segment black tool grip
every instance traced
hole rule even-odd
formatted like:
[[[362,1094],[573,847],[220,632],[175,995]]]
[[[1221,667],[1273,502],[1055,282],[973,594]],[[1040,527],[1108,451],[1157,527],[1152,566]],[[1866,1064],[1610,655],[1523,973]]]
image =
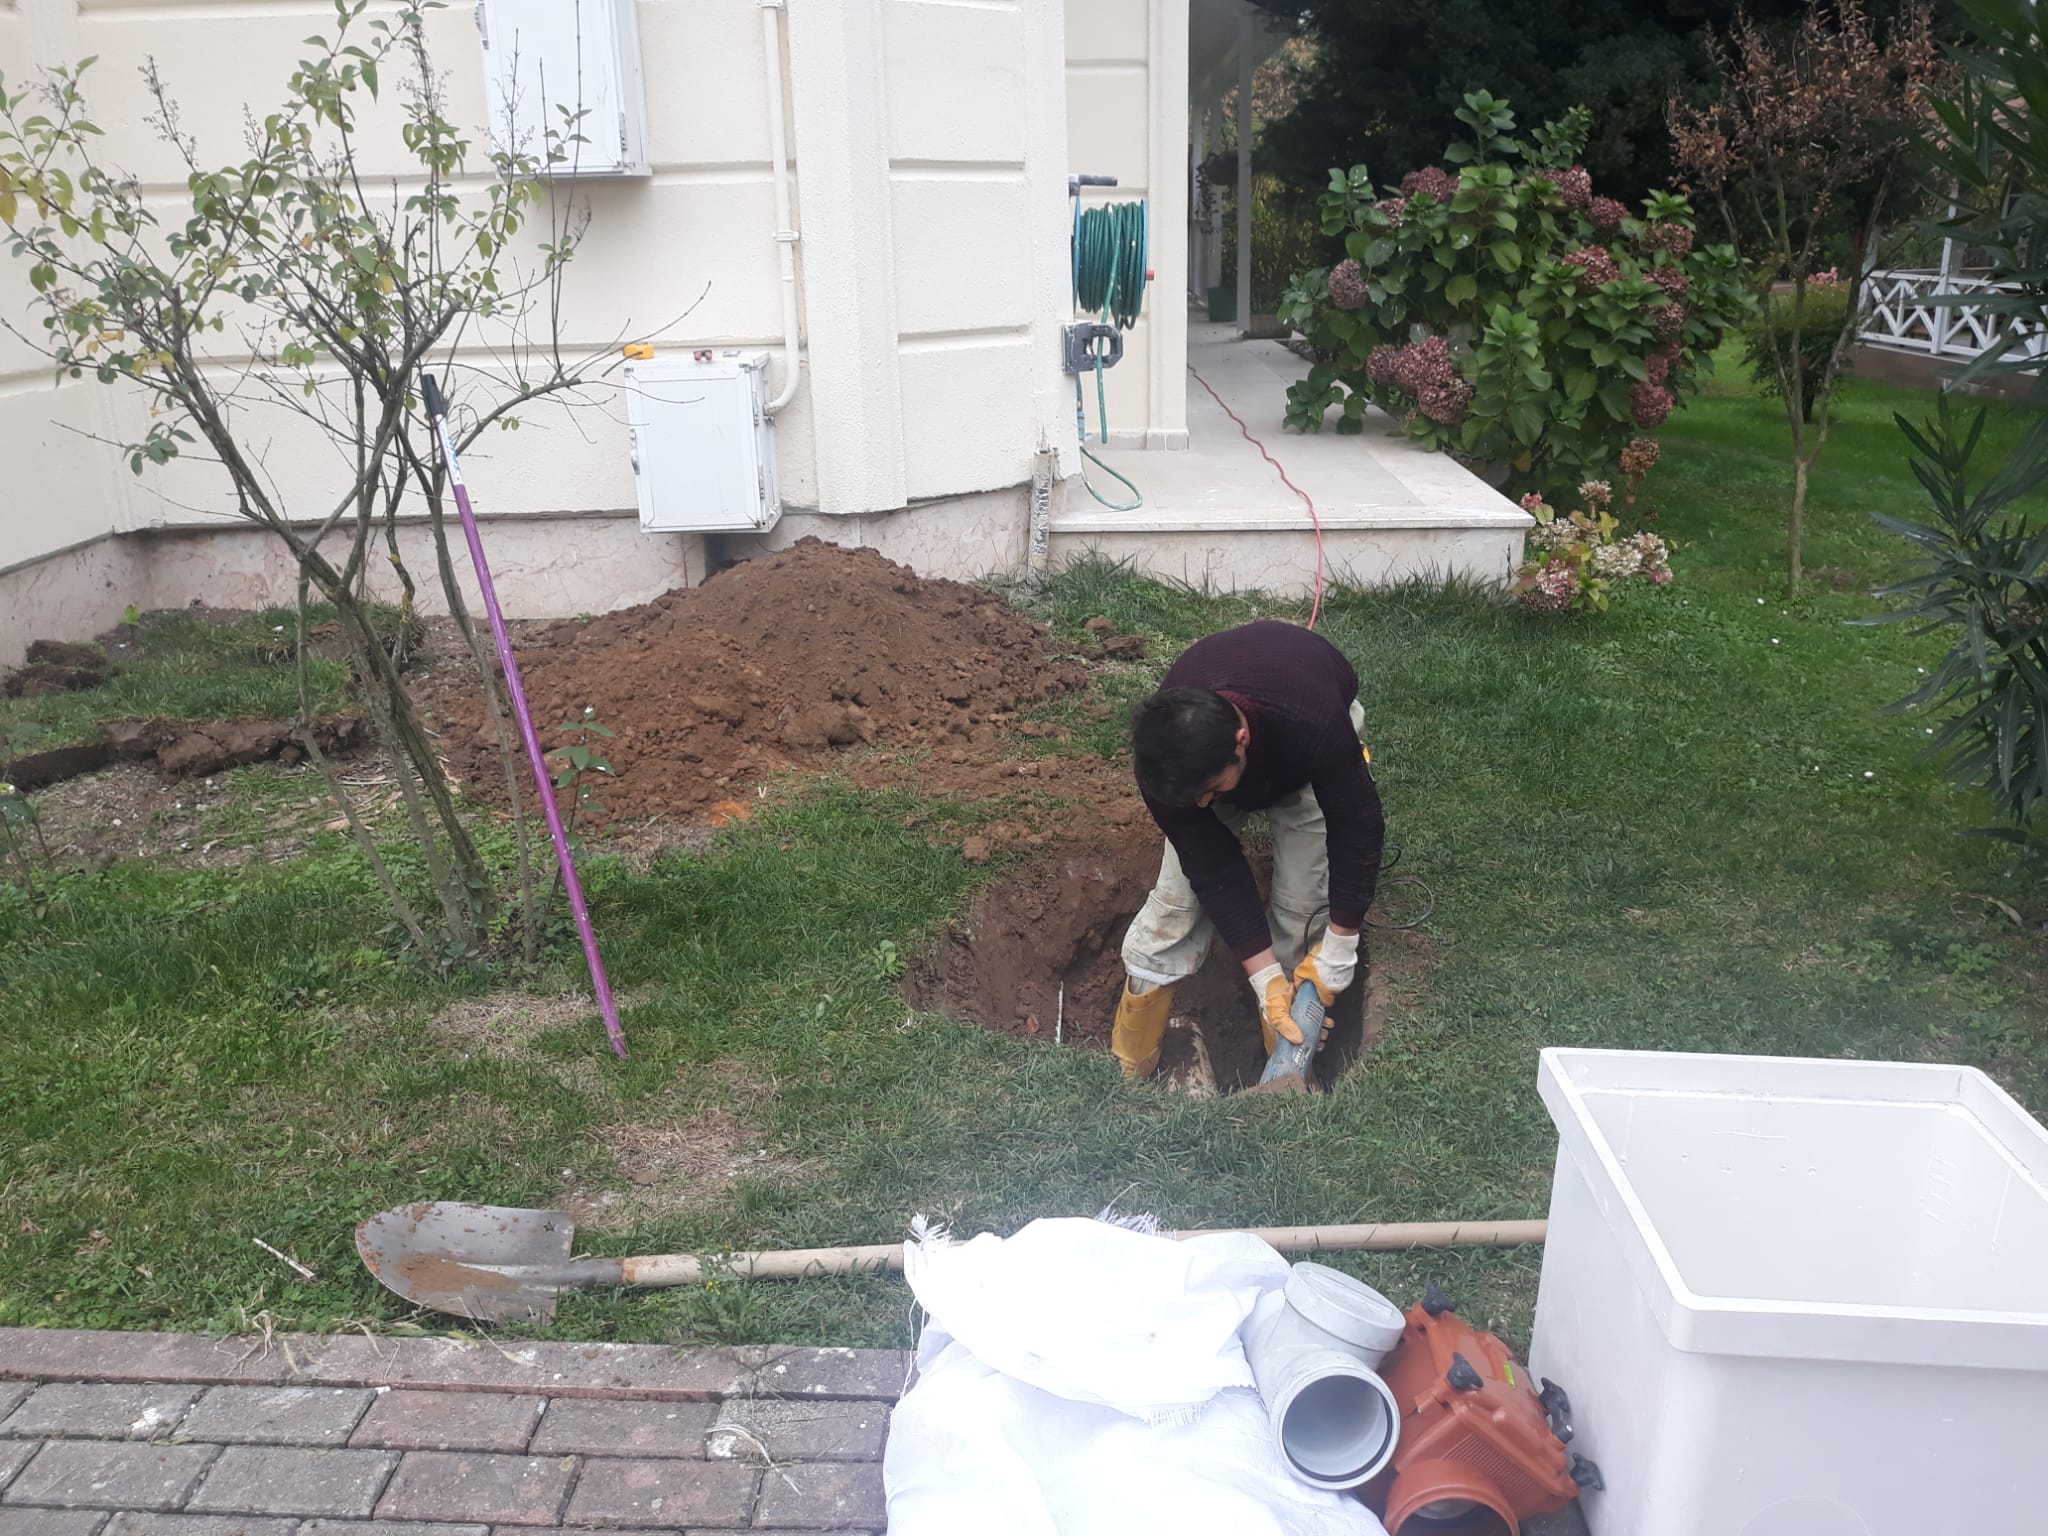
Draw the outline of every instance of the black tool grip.
[[[446,417],[446,403],[439,385],[434,375],[422,373],[421,378],[422,392],[429,417],[436,420]]]

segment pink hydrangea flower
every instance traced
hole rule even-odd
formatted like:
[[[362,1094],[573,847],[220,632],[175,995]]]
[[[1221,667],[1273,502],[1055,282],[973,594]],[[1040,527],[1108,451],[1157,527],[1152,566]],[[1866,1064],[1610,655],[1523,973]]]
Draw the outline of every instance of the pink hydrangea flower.
[[[1675,405],[1675,398],[1670,390],[1657,383],[1639,381],[1631,389],[1631,416],[1639,428],[1652,429],[1660,425],[1667,419]]]
[[[1665,251],[1677,257],[1682,257],[1690,253],[1694,245],[1694,231],[1682,224],[1668,221],[1654,224],[1644,231],[1642,238],[1644,246],[1649,249]]]
[[[1359,263],[1348,258],[1332,268],[1328,280],[1328,288],[1331,300],[1338,308],[1351,311],[1362,308],[1369,298],[1368,285]]]
[[[1568,608],[1580,592],[1581,580],[1576,567],[1568,561],[1554,560],[1546,563],[1535,572],[1521,592],[1522,601],[1529,607],[1538,611],[1557,612]]]
[[[1390,345],[1375,347],[1368,355],[1366,367],[1368,378],[1377,384],[1390,385],[1415,398],[1419,414],[1441,424],[1453,425],[1466,419],[1475,394],[1474,387],[1461,377],[1447,339],[1435,335],[1396,349]]]
[[[1606,248],[1595,245],[1576,250],[1562,258],[1565,264],[1580,268],[1580,286],[1588,291],[1618,280],[1621,274],[1617,265]]]
[[[1426,390],[1447,385],[1458,379],[1457,369],[1446,338],[1432,335],[1402,348],[1395,363],[1394,382],[1411,394],[1420,398]]]
[[[1675,302],[1661,305],[1652,310],[1650,316],[1654,332],[1661,340],[1669,341],[1682,335],[1687,312],[1683,305]]]
[[[1467,417],[1476,392],[1474,386],[1460,378],[1426,386],[1417,394],[1422,413],[1432,420],[1445,425],[1456,425]]]
[[[1659,288],[1674,302],[1682,301],[1689,293],[1690,279],[1680,268],[1669,266],[1657,266],[1644,273],[1646,280]]]
[[[1625,446],[1620,456],[1620,467],[1630,479],[1639,479],[1648,474],[1660,458],[1660,445],[1655,438],[1634,438]]]
[[[1593,200],[1590,173],[1581,165],[1575,165],[1551,178],[1558,187],[1565,205],[1569,208],[1580,210],[1588,209]]]
[[[1397,230],[1404,226],[1408,210],[1408,200],[1404,197],[1392,197],[1377,200],[1370,206],[1384,217],[1392,228]]]
[[[1626,206],[1615,198],[1600,196],[1592,199],[1587,209],[1589,219],[1595,229],[1605,234],[1619,230],[1628,213]]]
[[[1410,197],[1426,194],[1439,202],[1449,202],[1457,190],[1457,178],[1440,167],[1431,165],[1409,173],[1400,184],[1401,192]]]

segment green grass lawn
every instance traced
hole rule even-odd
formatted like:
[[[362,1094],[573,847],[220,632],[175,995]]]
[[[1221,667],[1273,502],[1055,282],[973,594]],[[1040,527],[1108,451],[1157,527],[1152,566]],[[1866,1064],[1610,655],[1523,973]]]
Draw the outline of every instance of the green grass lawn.
[[[1954,1059],[1986,1066],[2036,1111],[2048,1111],[2037,941],[1995,903],[2038,914],[2037,894],[2000,846],[1959,836],[1989,813],[1921,759],[1926,723],[1879,710],[1908,690],[1941,642],[1844,622],[1876,610],[1864,588],[1899,571],[1902,548],[1870,527],[1871,511],[1912,512],[1918,499],[1889,413],[1928,398],[1852,384],[1816,483],[1810,563],[1854,570],[1856,583],[1786,600],[1779,539],[1790,476],[1776,407],[1731,384],[1673,420],[1652,490],[1679,578],[1589,621],[1541,621],[1467,592],[1335,592],[1323,628],[1356,661],[1394,839],[1439,896],[1424,969],[1395,992],[1380,1047],[1327,1099],[1194,1101],[1121,1081],[1108,1060],[905,1012],[885,944],[913,948],[990,876],[903,824],[910,802],[830,786],[641,873],[601,860],[589,879],[634,1054],[614,1062],[592,1015],[571,1010],[515,1049],[459,1051],[432,1019],[488,980],[430,980],[391,965],[376,935],[385,920],[351,852],[331,836],[294,864],[223,873],[126,866],[65,883],[46,918],[0,893],[0,1323],[193,1328],[403,1326],[408,1313],[356,1267],[352,1223],[398,1200],[437,1197],[543,1204],[573,1185],[625,1188],[641,1151],[713,1116],[735,1125],[760,1170],[585,1239],[611,1253],[890,1241],[919,1210],[971,1231],[1120,1203],[1184,1226],[1541,1215],[1554,1143],[1535,1091],[1536,1051],[1558,1044]],[[874,1277],[571,1300],[556,1327],[563,1336],[900,1343],[910,1336],[901,1284]],[[1157,658],[1210,629],[1292,605],[1191,596],[1097,565],[1071,571],[1039,600],[1062,627],[1100,613],[1153,638]],[[1348,1260],[1404,1301],[1433,1277],[1523,1339],[1540,1255],[1530,1250]],[[576,955],[564,945],[536,993],[574,983]],[[254,1246],[261,1237],[318,1271],[303,1283]],[[1112,749],[1115,719],[1078,734],[1073,751]]]
[[[122,626],[104,647],[115,668],[110,682],[95,690],[21,699],[0,698],[0,767],[20,753],[95,740],[100,720],[127,716],[198,720],[291,717],[298,705],[296,668],[279,654],[290,641],[296,617],[290,608],[248,614],[227,625],[183,613],[154,614],[141,623]],[[316,712],[338,710],[346,701],[347,670],[334,661],[314,656],[308,668]]]

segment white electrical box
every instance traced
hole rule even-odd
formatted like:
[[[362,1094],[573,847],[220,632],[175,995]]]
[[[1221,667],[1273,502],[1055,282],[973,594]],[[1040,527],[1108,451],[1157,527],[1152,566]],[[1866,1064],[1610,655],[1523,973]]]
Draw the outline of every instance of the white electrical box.
[[[635,0],[476,0],[475,17],[483,48],[492,140],[500,150],[548,158],[548,134],[566,135],[570,126],[564,114],[582,112],[574,130],[583,142],[563,142],[558,174],[624,176],[648,174],[643,86]]]
[[[627,362],[623,370],[641,526],[646,532],[758,532],[773,527],[781,513],[774,447],[773,419],[762,408],[767,393],[768,361],[764,353],[698,352],[687,358]]]

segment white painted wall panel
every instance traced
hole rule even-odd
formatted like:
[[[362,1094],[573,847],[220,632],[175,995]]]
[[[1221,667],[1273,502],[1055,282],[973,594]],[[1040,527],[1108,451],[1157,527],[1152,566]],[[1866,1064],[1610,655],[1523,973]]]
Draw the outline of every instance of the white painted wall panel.
[[[764,47],[758,0],[643,0],[638,13],[646,88],[650,156],[657,171],[671,167],[745,165],[766,171],[771,156],[765,101]]]
[[[10,385],[0,396],[0,449],[6,464],[6,491],[0,499],[0,569],[100,536],[111,530],[110,450],[102,449],[83,435],[101,430],[90,391],[99,386],[70,385],[60,390],[43,383],[32,386]],[[129,473],[124,462],[118,472]]]
[[[93,10],[37,48],[44,63],[98,56],[85,81],[93,118],[106,132],[109,155],[148,185],[184,185],[188,168],[175,150],[145,121],[156,112],[142,79],[142,67],[153,58],[179,110],[181,131],[196,140],[202,164],[232,164],[244,157],[245,110],[260,119],[284,104],[286,83],[299,60],[313,53],[304,40],[314,35],[334,36],[332,6],[284,6],[233,0],[154,15],[149,8]],[[437,68],[445,77],[447,115],[456,123],[475,127],[474,165],[488,169],[487,112],[478,37],[468,6],[429,13],[426,30]],[[402,145],[399,90],[406,68],[395,58],[385,64],[380,83],[387,110],[364,117],[358,137],[362,163],[378,175],[398,174],[415,164]]]
[[[1144,62],[1148,51],[1147,18],[1144,4],[1120,0],[1070,0],[1066,17],[1067,56],[1070,63],[1086,61]]]
[[[588,237],[568,269],[564,295],[566,330],[580,342],[603,342],[627,329],[649,331],[692,311],[660,344],[684,347],[742,341],[781,346],[780,284],[772,235],[774,224],[772,188],[766,173],[721,173],[709,180],[678,172],[657,174],[649,181],[612,183],[591,187],[588,198],[593,217]]]
[[[1030,477],[1036,434],[1033,406],[1031,340],[1021,337],[904,346],[901,361],[907,490],[912,500],[1015,485]]]
[[[886,0],[883,9],[888,87],[889,153],[894,161],[1023,163],[1025,157],[1024,17],[1015,6],[984,5],[968,6],[924,0]]]
[[[898,171],[892,187],[897,273],[898,317],[901,334],[907,338],[934,332],[1028,326],[1033,321],[1033,255],[1031,242],[1021,235],[1031,226],[1031,189],[1020,172],[995,180],[923,175]]]

